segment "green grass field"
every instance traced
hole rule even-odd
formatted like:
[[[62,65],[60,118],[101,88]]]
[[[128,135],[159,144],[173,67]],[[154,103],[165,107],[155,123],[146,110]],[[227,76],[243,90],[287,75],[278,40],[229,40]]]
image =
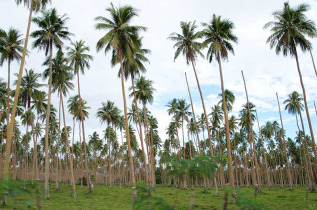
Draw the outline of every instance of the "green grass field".
[[[50,184],[50,200],[43,199],[44,195],[44,184],[40,183],[40,191],[42,198],[42,209],[132,209],[132,203],[131,188],[125,187],[121,189],[117,186],[110,188],[106,186],[102,186],[98,185],[93,188],[93,194],[87,194],[87,188],[76,185],[77,197],[75,201],[71,193],[71,186],[67,184],[60,184],[60,192],[55,192],[55,184]],[[218,198],[213,195],[213,190],[203,191],[203,188],[199,188],[184,190],[179,190],[173,187],[167,187],[158,185],[152,194],[152,198],[146,200],[138,205],[139,209],[169,209],[173,206],[173,209],[189,209],[191,193],[195,193],[194,209],[222,209],[224,192],[229,189],[220,190]],[[295,188],[292,192],[285,188],[282,189],[277,187],[273,188],[269,192],[266,187],[258,194],[256,199],[254,199],[254,188],[241,187],[236,189],[239,201],[243,203],[252,203],[261,204],[262,209],[306,209],[305,192],[305,188]],[[33,208],[36,208],[36,192],[31,195],[25,195],[18,197],[18,209],[27,209],[27,203],[32,201]],[[317,209],[317,193],[309,193],[309,209]],[[242,207],[232,203],[232,198],[229,193],[228,209],[248,209],[247,206]],[[153,207],[154,203],[162,201],[170,206],[168,207]],[[13,209],[13,202],[12,198],[8,198],[8,204],[4,209]],[[138,195],[141,197],[142,193],[138,191]]]

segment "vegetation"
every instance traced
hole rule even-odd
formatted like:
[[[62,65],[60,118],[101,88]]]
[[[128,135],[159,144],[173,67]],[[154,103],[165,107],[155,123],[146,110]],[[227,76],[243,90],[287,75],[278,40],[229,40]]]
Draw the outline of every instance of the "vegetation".
[[[95,29],[105,33],[96,43],[96,52],[103,51],[107,56],[111,51],[111,67],[119,66],[118,76],[121,80],[123,104],[121,108],[110,99],[102,103],[96,114],[89,112],[89,102],[82,98],[80,78],[94,61],[89,48],[83,40],[73,42],[67,24],[68,16],[59,14],[55,8],[46,9],[49,0],[15,0],[18,5],[23,3],[30,10],[26,38],[22,40],[20,31],[11,27],[8,31],[0,28],[0,65],[8,63],[8,80],[0,79],[0,193],[2,200],[2,208],[20,208],[68,209],[87,208],[102,209],[106,208],[129,209],[268,209],[317,209],[315,192],[317,177],[317,156],[315,140],[306,91],[298,56],[298,50],[309,51],[315,68],[310,39],[317,37],[317,30],[314,22],[304,15],[310,8],[305,3],[292,8],[287,2],[282,9],[273,13],[273,20],[264,26],[271,34],[266,41],[276,53],[295,57],[302,93],[292,91],[282,103],[276,94],[280,122],[270,120],[260,127],[256,105],[249,100],[246,78],[242,71],[246,100],[237,116],[232,113],[236,97],[231,90],[225,89],[222,62],[228,59],[230,53],[234,54],[234,44],[239,43],[234,31],[234,22],[214,14],[210,22],[202,23],[201,31],[195,21],[180,23],[181,33],[171,33],[168,39],[174,42],[175,53],[174,60],[181,54],[185,57],[186,63],[192,67],[200,96],[203,113],[196,113],[186,72],[185,76],[190,101],[180,98],[174,98],[165,106],[171,121],[166,129],[167,139],[160,139],[158,122],[149,105],[154,102],[154,82],[145,77],[146,70],[145,63],[149,63],[147,56],[151,51],[143,46],[142,37],[148,28],[131,23],[138,18],[139,10],[129,5],[116,7],[111,3],[104,16],[95,17]],[[219,103],[211,105],[205,101],[196,69],[198,58],[206,58],[210,63],[216,61],[219,68],[220,78]],[[27,55],[32,56],[28,51],[29,36],[32,40],[32,47],[44,52],[46,58],[43,62],[44,72],[36,73],[34,69],[24,69]],[[296,116],[297,135],[294,139],[287,137],[281,112],[284,107],[290,115]],[[85,121],[92,113],[104,127],[104,133],[85,133]],[[15,75],[12,88],[11,62],[20,62],[20,70]],[[75,88],[73,79],[77,77],[77,95],[69,96],[70,91]],[[53,94],[57,94],[58,108],[52,105]],[[68,114],[73,120],[72,128],[66,120]],[[133,99],[132,105],[127,104],[127,95]],[[37,25],[37,30],[31,31],[31,23]],[[127,79],[131,79],[131,86],[126,88]],[[305,120],[307,120],[309,131],[305,130]],[[75,139],[75,132],[79,133],[79,139]],[[212,106],[208,114],[207,106]],[[32,14],[41,10],[41,14]]]

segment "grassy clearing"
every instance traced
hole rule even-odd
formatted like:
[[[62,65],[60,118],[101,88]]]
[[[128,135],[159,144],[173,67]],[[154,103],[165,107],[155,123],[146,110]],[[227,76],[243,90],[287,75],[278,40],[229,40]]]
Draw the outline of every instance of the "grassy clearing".
[[[67,184],[60,184],[60,192],[55,192],[55,184],[50,184],[50,200],[44,200],[44,185],[42,182],[40,186],[42,198],[42,205],[43,209],[132,209],[132,203],[131,188],[125,187],[121,189],[117,186],[110,188],[106,186],[102,186],[98,185],[93,188],[93,194],[87,194],[87,188],[85,187],[76,186],[77,192],[77,199],[74,201],[71,191],[71,186]],[[223,201],[223,196],[226,190],[230,193],[228,188],[219,191],[219,196],[215,197],[212,189],[204,192],[203,188],[199,188],[184,190],[179,190],[173,187],[157,186],[155,190],[152,194],[154,198],[145,201],[140,209],[155,209],[149,204],[152,204],[159,200],[163,199],[167,204],[175,209],[189,209],[190,197],[193,192],[195,193],[195,202],[194,209],[222,209]],[[286,188],[273,188],[269,192],[267,188],[263,188],[261,193],[258,194],[256,201],[254,198],[254,192],[253,188],[240,187],[236,189],[239,201],[244,202],[246,201],[260,203],[264,209],[305,209],[306,204],[305,197],[305,188],[296,188],[292,191],[290,191]],[[26,209],[27,207],[26,202],[32,200],[33,202],[33,206],[36,207],[36,195],[34,191],[33,196],[25,195],[18,197],[18,209]],[[317,209],[317,193],[309,193],[309,201],[310,209]],[[241,209],[241,206],[232,203],[232,199],[229,195],[228,209]],[[13,201],[10,197],[8,200],[8,204],[4,209],[13,209]]]

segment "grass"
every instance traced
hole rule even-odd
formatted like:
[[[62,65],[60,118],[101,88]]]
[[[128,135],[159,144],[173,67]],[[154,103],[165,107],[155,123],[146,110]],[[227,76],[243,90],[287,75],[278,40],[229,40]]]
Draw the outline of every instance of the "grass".
[[[42,198],[42,209],[124,209],[132,209],[132,202],[131,187],[126,187],[120,188],[116,186],[111,188],[107,186],[96,185],[93,189],[93,194],[87,194],[87,188],[76,185],[77,195],[77,200],[73,198],[70,184],[60,184],[60,192],[55,192],[55,184],[50,184],[50,200],[44,200],[44,184],[40,182],[40,191]],[[232,197],[229,196],[228,209],[248,209],[247,206],[241,207],[242,204],[251,204],[249,203],[261,204],[262,209],[305,209],[306,205],[305,196],[305,188],[301,187],[296,188],[292,191],[289,191],[288,188],[281,188],[275,187],[269,191],[266,187],[258,194],[256,199],[254,199],[254,188],[241,187],[236,189],[240,205],[232,203]],[[219,196],[215,198],[213,189],[204,192],[203,188],[199,188],[184,190],[158,185],[152,194],[153,198],[147,200],[142,204],[140,209],[149,209],[153,210],[158,208],[148,206],[151,204],[163,201],[175,209],[189,209],[191,193],[195,192],[195,201],[194,209],[222,209],[223,201],[223,196],[226,190],[230,195],[229,188],[219,191]],[[36,192],[31,195],[25,195],[18,197],[18,209],[27,209],[27,202],[32,201],[34,209],[36,206]],[[309,193],[309,201],[310,209],[317,209],[317,193]],[[13,200],[9,197],[7,207],[0,207],[0,209],[13,209]],[[141,197],[142,193],[138,191],[138,196]],[[166,206],[160,209],[170,209]]]

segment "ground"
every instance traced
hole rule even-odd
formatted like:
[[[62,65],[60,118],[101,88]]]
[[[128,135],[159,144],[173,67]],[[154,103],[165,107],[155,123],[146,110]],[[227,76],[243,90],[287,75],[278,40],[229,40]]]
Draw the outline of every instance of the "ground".
[[[179,190],[173,187],[169,187],[157,185],[151,199],[146,198],[139,187],[138,190],[138,198],[141,199],[137,204],[138,209],[188,209],[190,204],[190,198],[193,192],[195,194],[194,205],[194,209],[222,209],[224,193],[229,191],[228,209],[288,209],[306,209],[306,193],[304,187],[295,187],[293,191],[289,191],[288,188],[283,188],[276,187],[269,190],[263,187],[262,192],[258,193],[256,199],[254,197],[254,189],[251,187],[248,188],[244,187],[236,188],[236,192],[239,200],[239,204],[233,204],[231,195],[230,197],[229,187],[219,191],[219,196],[215,197],[212,189],[206,192],[201,188],[195,187],[195,189]],[[124,187],[121,189],[117,186],[110,188],[107,186],[94,186],[92,194],[87,194],[87,187],[76,186],[77,194],[76,201],[71,194],[71,186],[68,184],[60,184],[60,192],[55,192],[55,184],[50,184],[50,200],[44,200],[44,184],[40,183],[41,200],[43,209],[121,209],[125,210],[132,209],[131,187]],[[34,209],[36,206],[36,194],[35,191],[30,195],[26,194],[18,196],[18,209],[27,209],[27,205],[33,205]],[[308,196],[309,200],[309,209],[317,209],[317,193],[313,193],[309,192]],[[13,209],[13,200],[8,198],[8,205],[1,209]]]

